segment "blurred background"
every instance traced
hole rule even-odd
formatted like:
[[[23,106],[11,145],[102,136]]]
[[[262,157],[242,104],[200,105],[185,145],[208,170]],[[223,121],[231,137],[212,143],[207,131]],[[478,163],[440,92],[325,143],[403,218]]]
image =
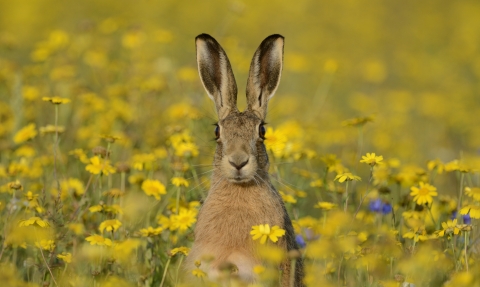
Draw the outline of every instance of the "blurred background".
[[[245,107],[244,89],[251,57],[261,41],[270,34],[277,33],[285,35],[285,66],[280,87],[270,106],[269,123],[274,126],[288,120],[295,122],[305,144],[319,153],[335,152],[351,159],[356,152],[358,137],[357,130],[345,126],[345,120],[360,117],[374,117],[363,129],[363,149],[417,164],[436,158],[446,161],[461,157],[477,156],[480,143],[480,127],[476,116],[480,111],[479,85],[480,69],[480,4],[476,1],[335,1],[168,1],[78,1],[21,0],[0,2],[0,92],[2,127],[0,137],[34,119],[43,119],[42,109],[14,109],[20,102],[37,101],[43,96],[60,96],[72,98],[73,103],[65,113],[70,122],[65,139],[96,145],[91,133],[127,133],[131,144],[136,147],[153,147],[160,142],[166,123],[185,120],[184,116],[174,119],[166,111],[173,105],[184,103],[198,110],[201,117],[208,116],[215,122],[214,105],[207,100],[196,71],[194,37],[200,33],[209,33],[223,45],[232,63],[239,88],[239,106]],[[97,107],[97,111],[104,112],[112,109],[124,114],[121,125],[100,117],[80,117],[82,106],[85,114],[93,114],[78,101],[85,101],[84,93],[92,93],[92,105],[103,103],[105,107]],[[16,88],[27,85],[39,91],[39,97],[24,95]],[[122,94],[115,103],[109,99],[112,93]],[[202,131],[194,134],[209,140]],[[111,117],[118,119],[121,115],[110,112]]]
[[[82,1],[18,0],[0,2],[0,191],[1,241],[0,262],[11,262],[18,270],[22,281],[54,286],[49,277],[77,282],[68,286],[94,286],[95,281],[116,274],[134,285],[98,285],[109,286],[173,286],[178,277],[183,258],[172,251],[188,253],[200,201],[207,194],[215,144],[214,137],[215,110],[198,77],[194,38],[204,32],[216,38],[229,56],[237,81],[239,108],[246,107],[245,88],[251,59],[260,42],[271,33],[285,36],[284,68],[280,87],[269,105],[266,146],[271,160],[271,180],[280,192],[294,223],[296,233],[313,244],[308,282],[320,283],[326,273],[335,282],[341,275],[343,255],[362,250],[351,263],[349,286],[372,285],[373,280],[394,280],[390,286],[398,286],[397,274],[406,274],[417,286],[439,286],[455,271],[463,270],[463,258],[448,255],[446,241],[435,240],[447,220],[463,215],[462,233],[471,231],[470,218],[480,218],[479,202],[480,138],[480,2],[471,0],[333,1],[297,0],[260,1],[86,0]],[[419,236],[432,242],[432,248],[413,256]],[[342,183],[337,179],[348,171],[362,178],[362,182]],[[345,245],[340,234],[350,235],[353,227],[360,237]],[[40,243],[29,230],[43,228],[48,231]],[[410,193],[420,185],[428,206]],[[445,254],[453,260],[447,265],[430,264]],[[355,222],[339,209],[346,208],[348,195]],[[52,96],[70,100],[65,104],[51,105]],[[358,264],[366,264],[365,278],[357,276]],[[361,156],[373,152],[372,162],[360,163]],[[388,244],[378,244],[377,234],[390,238]],[[324,255],[336,252],[338,256],[326,263]],[[49,264],[37,251],[49,251]],[[11,269],[0,268],[2,279]],[[466,245],[459,238],[457,247],[467,249]],[[375,165],[382,154],[385,165]],[[474,286],[473,281],[452,286]],[[105,259],[99,250],[111,251]],[[375,250],[365,258],[364,250]],[[30,286],[9,282],[9,286]],[[103,233],[107,223],[112,231]],[[471,260],[478,262],[475,250]],[[332,235],[343,227],[345,232]]]

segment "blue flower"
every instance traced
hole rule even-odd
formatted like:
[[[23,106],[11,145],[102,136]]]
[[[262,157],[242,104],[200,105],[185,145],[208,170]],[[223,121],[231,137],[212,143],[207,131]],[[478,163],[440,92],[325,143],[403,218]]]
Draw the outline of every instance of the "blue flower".
[[[298,234],[298,236],[297,234],[295,238],[296,240],[296,241],[300,248],[302,248],[306,247],[306,243],[302,235]]]
[[[391,213],[393,209],[392,205],[388,203],[384,203],[382,207],[382,212],[383,214],[387,214]]]
[[[375,199],[377,200],[370,201],[369,206],[370,210],[374,212],[380,212],[382,208],[382,203],[381,199]]]
[[[380,199],[375,199],[377,200],[370,201],[369,205],[369,209],[373,212],[381,213],[383,214],[387,214],[391,213],[393,209],[390,203],[386,202],[384,202]]]
[[[466,214],[462,216],[463,222],[465,224],[471,224],[471,219],[470,214]],[[456,218],[457,216],[457,210],[454,210],[451,215],[450,218],[452,220]]]

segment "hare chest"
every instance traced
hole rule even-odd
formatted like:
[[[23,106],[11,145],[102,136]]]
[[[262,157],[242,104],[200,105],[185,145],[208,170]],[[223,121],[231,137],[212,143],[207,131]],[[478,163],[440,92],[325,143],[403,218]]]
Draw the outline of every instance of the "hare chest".
[[[253,267],[260,262],[255,253],[254,243],[250,234],[252,226],[262,224],[276,225],[283,227],[283,208],[279,199],[270,189],[233,187],[229,190],[216,191],[211,189],[198,216],[198,220],[195,230],[195,243],[191,255],[193,260],[199,260],[203,258],[212,258],[207,264],[209,277],[217,277],[222,264],[233,264],[239,277],[247,281],[254,281]]]

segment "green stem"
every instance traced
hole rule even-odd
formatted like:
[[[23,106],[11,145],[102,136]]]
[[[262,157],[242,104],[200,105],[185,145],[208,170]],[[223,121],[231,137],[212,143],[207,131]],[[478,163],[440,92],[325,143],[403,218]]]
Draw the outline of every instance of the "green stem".
[[[53,152],[54,170],[54,178],[58,192],[56,201],[59,202],[61,197],[61,191],[57,173],[57,162],[58,142],[58,117],[59,105],[55,103],[55,123],[54,121],[55,127],[55,136],[53,148]]]
[[[189,158],[189,164],[192,168],[191,167],[193,177],[197,186],[200,186],[201,184],[199,179],[195,168],[192,164],[192,162]]]
[[[360,125],[358,128],[359,135],[358,142],[358,150],[355,159],[355,164],[358,164],[361,154],[363,146],[363,125]]]
[[[171,261],[171,257],[170,256],[166,264],[163,275],[161,282],[159,286],[159,287],[163,287],[165,280],[167,272],[169,266]]]
[[[373,170],[374,166],[371,166],[370,171],[370,175],[369,180],[367,186],[366,192],[364,196],[362,196],[358,207],[357,208],[353,217],[353,219],[355,219],[363,203],[370,191],[370,185],[372,181],[373,177]]]
[[[185,256],[181,256],[181,257],[178,264],[176,272],[175,285],[176,287],[178,284],[178,280],[179,270],[183,261],[184,257]]]
[[[290,272],[290,278],[289,285],[291,287],[295,287],[295,277],[296,271],[295,273],[296,265],[296,259],[292,259],[291,261]]]
[[[453,256],[453,257],[455,261],[455,268],[457,272],[458,270],[458,263],[455,250],[454,241],[455,240],[450,240]]]
[[[460,217],[460,208],[462,207],[463,191],[463,184],[465,173],[461,172],[460,182],[459,197],[457,205],[457,221]]]
[[[180,198],[180,194],[181,188],[179,187],[177,187],[176,203],[176,213],[178,216],[179,212]]]
[[[466,271],[469,272],[468,258],[467,254],[468,238],[468,231],[466,232],[464,232],[465,241],[464,244],[464,251],[465,261]]]
[[[346,183],[346,187],[345,194],[346,194],[344,206],[344,212],[347,212],[348,205],[348,201],[349,197],[348,190],[349,181],[347,179]]]
[[[432,201],[432,204],[427,208],[429,212],[431,219],[437,231],[439,229],[439,225],[438,227],[434,218],[433,214],[431,210],[433,203]]]

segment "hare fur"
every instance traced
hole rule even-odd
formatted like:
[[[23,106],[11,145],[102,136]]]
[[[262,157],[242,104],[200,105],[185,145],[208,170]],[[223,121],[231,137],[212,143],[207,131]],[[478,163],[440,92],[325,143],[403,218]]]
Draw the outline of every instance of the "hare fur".
[[[263,126],[267,111],[267,104],[279,85],[283,63],[283,54],[284,38],[280,35],[271,35],[262,42],[252,58],[247,85],[247,109],[241,113],[236,106],[237,88],[234,76],[227,55],[217,41],[208,34],[200,34],[196,39],[197,62],[201,80],[210,98],[214,101],[219,120],[217,126],[217,145],[214,158],[214,168],[209,192],[200,210],[194,233],[195,239],[192,249],[188,257],[188,267],[194,269],[194,261],[201,260],[201,267],[211,280],[218,280],[225,266],[233,266],[235,276],[248,283],[253,283],[257,280],[252,268],[261,262],[250,234],[252,226],[262,224],[276,225],[286,230],[286,234],[276,243],[286,252],[298,249],[292,224],[280,195],[271,184],[268,173],[269,163],[267,152],[263,142],[265,130]],[[302,282],[303,272],[302,259],[297,259],[295,270],[291,270],[289,258],[278,267],[282,270],[281,286],[289,286],[290,277],[295,275],[295,286],[303,286]]]

